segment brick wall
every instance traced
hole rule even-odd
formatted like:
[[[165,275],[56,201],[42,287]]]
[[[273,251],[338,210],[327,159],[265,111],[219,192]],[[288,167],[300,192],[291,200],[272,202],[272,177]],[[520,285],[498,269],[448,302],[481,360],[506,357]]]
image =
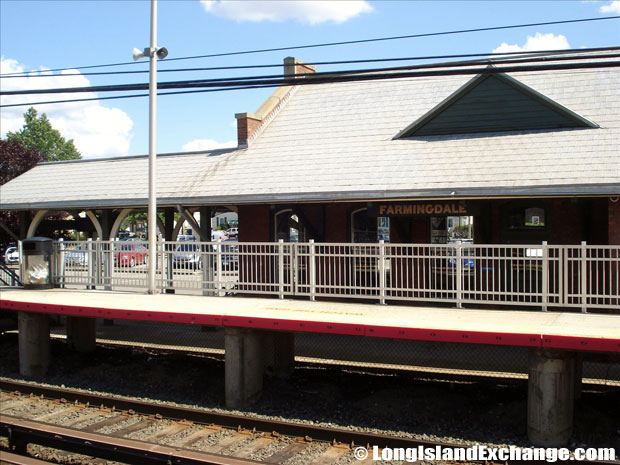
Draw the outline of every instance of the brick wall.
[[[271,211],[268,205],[245,205],[238,207],[239,227],[239,241],[248,242],[268,242],[273,240],[270,230],[270,221]]]
[[[607,198],[594,198],[575,201],[570,199],[554,199],[548,201],[551,232],[547,239],[550,244],[579,244],[583,239],[591,244],[609,244],[620,245],[620,201],[612,202]],[[353,209],[359,208],[361,204],[347,203],[337,203],[322,205],[300,205],[296,207],[319,235],[324,234],[324,242],[350,242],[350,214]],[[273,241],[273,235],[271,223],[275,210],[266,205],[239,206],[240,241],[252,242]],[[410,218],[392,218],[391,241],[397,243],[426,243],[428,239],[428,217],[412,217]],[[502,209],[509,203],[505,201],[491,201],[488,210],[476,220],[475,229],[487,228],[487,239],[483,241],[479,230],[475,238],[478,243],[502,243],[501,224]],[[479,221],[485,221],[485,226],[481,225]]]

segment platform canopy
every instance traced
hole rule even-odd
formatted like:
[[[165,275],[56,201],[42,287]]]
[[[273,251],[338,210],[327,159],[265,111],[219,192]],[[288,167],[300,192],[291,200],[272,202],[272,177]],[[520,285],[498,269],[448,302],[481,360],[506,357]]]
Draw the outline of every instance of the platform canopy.
[[[158,205],[235,205],[261,203],[449,197],[457,198],[564,195],[620,195],[620,70],[616,67],[504,73],[501,84],[511,83],[506,98],[515,104],[550,109],[541,116],[546,124],[529,124],[497,125],[481,131],[442,131],[437,110],[443,102],[469,102],[455,98],[476,75],[453,75],[295,86],[248,146],[235,149],[158,156]],[[140,207],[147,204],[147,156],[43,163],[1,187],[1,208],[11,210],[70,208]],[[474,119],[489,108],[472,103],[459,108],[451,106],[448,115]],[[416,121],[434,122],[434,132],[408,131]],[[487,86],[497,92],[497,105],[503,105],[501,86]],[[585,62],[600,61],[595,52]]]

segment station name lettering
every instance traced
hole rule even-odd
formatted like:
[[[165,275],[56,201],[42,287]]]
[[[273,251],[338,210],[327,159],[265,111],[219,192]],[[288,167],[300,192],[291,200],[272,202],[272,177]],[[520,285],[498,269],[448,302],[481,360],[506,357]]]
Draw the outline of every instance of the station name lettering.
[[[466,205],[462,204],[452,203],[441,204],[437,203],[433,203],[429,204],[410,204],[380,205],[379,208],[379,216],[402,215],[463,215],[467,214],[467,210]]]

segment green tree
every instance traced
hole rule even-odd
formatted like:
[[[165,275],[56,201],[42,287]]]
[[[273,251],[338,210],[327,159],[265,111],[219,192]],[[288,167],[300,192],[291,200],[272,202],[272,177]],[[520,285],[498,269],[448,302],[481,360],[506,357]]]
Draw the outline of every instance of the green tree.
[[[32,168],[41,160],[39,154],[34,150],[25,148],[19,141],[9,141],[0,139],[0,185],[2,185]],[[0,228],[0,251],[5,249],[8,244],[16,241],[16,235],[20,228],[20,218],[18,212],[4,210],[0,210],[0,222],[4,226]],[[13,233],[7,232],[7,229]]]
[[[59,131],[53,128],[45,113],[38,117],[37,111],[31,106],[24,115],[25,123],[21,130],[14,132],[8,132],[6,137],[8,141],[19,141],[28,149],[36,150],[45,161],[55,161],[81,159],[81,155],[74,146],[73,140],[67,140],[61,135]]]

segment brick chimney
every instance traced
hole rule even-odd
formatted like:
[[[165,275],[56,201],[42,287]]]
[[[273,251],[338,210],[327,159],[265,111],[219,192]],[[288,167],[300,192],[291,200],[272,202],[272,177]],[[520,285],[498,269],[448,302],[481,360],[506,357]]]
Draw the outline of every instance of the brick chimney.
[[[316,71],[316,67],[307,64],[300,60],[293,57],[288,57],[284,59],[284,77],[289,78],[304,74],[315,73]]]
[[[294,87],[290,86],[279,86],[264,102],[255,113],[241,113],[235,114],[237,125],[238,147],[247,147],[249,142],[257,133],[260,128],[266,123],[270,121],[289,98]],[[302,61],[292,57],[288,57],[284,59],[284,77],[289,78],[304,74],[315,73],[316,69],[314,66],[306,64]],[[303,79],[306,76],[298,76]]]

